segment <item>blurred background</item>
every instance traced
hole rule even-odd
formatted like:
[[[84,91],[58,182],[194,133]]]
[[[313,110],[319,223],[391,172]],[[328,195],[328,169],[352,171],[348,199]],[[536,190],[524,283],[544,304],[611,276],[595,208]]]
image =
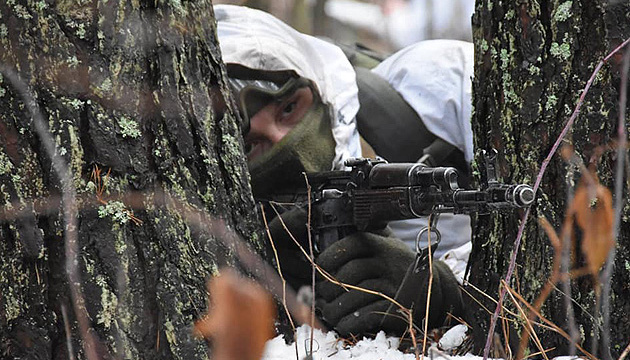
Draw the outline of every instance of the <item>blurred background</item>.
[[[474,10],[474,0],[215,0],[214,4],[225,3],[254,7],[269,12],[300,31],[311,35],[327,37],[339,42],[347,44],[359,43],[382,54],[388,54],[418,41],[430,39],[443,38],[472,41],[471,24],[471,17]]]

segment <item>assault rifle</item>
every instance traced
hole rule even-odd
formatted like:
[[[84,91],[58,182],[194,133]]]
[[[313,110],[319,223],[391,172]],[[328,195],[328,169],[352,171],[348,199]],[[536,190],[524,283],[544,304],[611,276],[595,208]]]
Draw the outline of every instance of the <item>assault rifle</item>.
[[[344,163],[350,170],[320,172],[307,174],[308,182],[310,186],[311,216],[311,225],[317,250],[322,250],[349,233],[383,227],[386,222],[427,216],[436,213],[485,213],[496,210],[528,207],[533,202],[534,194],[532,187],[525,184],[502,184],[497,181],[495,174],[494,157],[486,158],[486,173],[482,180],[481,189],[473,190],[461,188],[458,182],[458,171],[452,167],[430,167],[421,163],[388,163],[383,160],[376,160],[364,158],[351,158]],[[308,194],[293,194],[293,203],[308,204]]]

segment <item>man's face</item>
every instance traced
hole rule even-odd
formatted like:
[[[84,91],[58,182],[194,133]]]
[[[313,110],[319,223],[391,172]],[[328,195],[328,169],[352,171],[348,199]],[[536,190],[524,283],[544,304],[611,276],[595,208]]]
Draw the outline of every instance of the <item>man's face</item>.
[[[261,199],[271,194],[290,189],[300,188],[304,186],[304,173],[330,170],[335,154],[336,144],[332,133],[329,107],[320,100],[317,91],[309,80],[295,77],[286,81],[282,84],[265,80],[249,80],[232,78],[230,84],[235,92],[241,114],[245,148],[253,194]]]
[[[248,133],[244,136],[246,150],[248,161],[253,160],[268,151],[271,147],[277,143],[299,123],[301,122],[304,116],[313,104],[313,94],[310,87],[304,86],[286,94],[280,98],[270,102],[253,115],[250,119],[250,128]]]

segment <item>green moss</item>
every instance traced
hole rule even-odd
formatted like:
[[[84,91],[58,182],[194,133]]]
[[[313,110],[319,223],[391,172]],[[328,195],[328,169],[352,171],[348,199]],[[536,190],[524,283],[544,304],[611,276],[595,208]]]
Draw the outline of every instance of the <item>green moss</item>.
[[[517,93],[514,91],[511,76],[512,75],[508,72],[503,72],[502,76],[503,92],[505,98],[507,102],[514,104],[518,104],[519,100]]]
[[[25,7],[20,4],[17,4],[13,6],[13,10],[17,17],[26,20],[32,19],[32,16]]]
[[[137,138],[141,136],[141,132],[139,126],[137,122],[122,115],[118,120],[118,124],[121,130],[121,134],[123,138]]]
[[[7,293],[3,296],[5,304],[4,305],[4,309],[5,309],[3,313],[6,318],[7,323],[8,322],[16,318],[22,313],[20,304],[23,302],[14,294],[13,287],[9,287]]]
[[[557,103],[557,97],[553,94],[552,94],[547,97],[547,100],[545,104],[545,110],[549,111],[555,107]]]
[[[181,0],[169,0],[168,3],[173,9],[175,13],[176,13],[179,15],[185,15],[187,11],[186,10],[183,6]]]
[[[0,152],[0,175],[4,175],[10,173],[11,171],[14,167],[8,156],[5,155],[4,152]]]
[[[97,275],[95,281],[96,284],[100,287],[101,291],[101,310],[97,313],[96,318],[98,324],[102,324],[105,329],[110,329],[112,324],[117,317],[118,298],[110,289],[105,279],[102,275]]]
[[[47,8],[48,6],[48,5],[45,1],[41,0],[43,1],[38,1],[34,4],[35,8],[39,11],[41,11]]]
[[[564,21],[571,17],[572,13],[571,12],[572,5],[572,1],[566,1],[558,6],[558,7],[552,15],[555,22],[560,22]]]
[[[111,79],[107,78],[101,83],[101,88],[104,92],[108,93],[111,92],[112,88],[112,83]]]
[[[98,213],[100,218],[110,217],[111,215],[112,220],[120,224],[126,224],[131,218],[131,213],[127,210],[125,206],[122,202],[118,201],[110,201],[105,205],[99,206]]]
[[[536,76],[540,75],[541,71],[542,70],[538,67],[532,64],[531,63],[528,67],[528,71],[530,75],[535,76]]]
[[[74,55],[70,57],[70,58],[66,60],[66,62],[70,68],[76,68],[80,63],[80,62],[75,55]]]
[[[174,345],[177,345],[177,336],[175,330],[175,328],[170,320],[166,320],[164,323],[164,333],[166,337],[168,342]]]
[[[500,55],[499,55],[501,63],[501,69],[505,71],[506,70],[507,70],[510,60],[510,58],[507,49],[501,49],[500,51]]]
[[[555,57],[560,59],[565,60],[569,59],[571,56],[571,48],[569,43],[564,41],[561,45],[556,42],[552,42],[550,49],[550,54]]]
[[[488,51],[489,47],[489,46],[488,42],[484,39],[482,39],[481,44],[481,49],[483,53],[486,53]]]
[[[228,133],[225,133],[222,137],[222,149],[225,151],[220,155],[224,160],[229,173],[233,184],[238,184],[242,182],[241,178],[242,174],[237,167],[239,160],[243,153],[243,150],[240,141],[235,137]]]

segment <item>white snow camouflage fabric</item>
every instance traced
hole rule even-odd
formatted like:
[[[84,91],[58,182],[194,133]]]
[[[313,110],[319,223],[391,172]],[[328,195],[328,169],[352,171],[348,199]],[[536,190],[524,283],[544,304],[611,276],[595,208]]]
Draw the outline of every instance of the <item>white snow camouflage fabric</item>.
[[[224,62],[242,65],[250,69],[271,71],[294,70],[298,75],[314,82],[324,103],[331,106],[332,129],[336,145],[332,169],[342,169],[344,161],[351,157],[357,157],[361,155],[359,138],[355,117],[359,107],[355,70],[337,46],[311,36],[300,33],[271,15],[261,11],[245,7],[230,5],[215,5],[214,9],[217,22],[219,42]]]

